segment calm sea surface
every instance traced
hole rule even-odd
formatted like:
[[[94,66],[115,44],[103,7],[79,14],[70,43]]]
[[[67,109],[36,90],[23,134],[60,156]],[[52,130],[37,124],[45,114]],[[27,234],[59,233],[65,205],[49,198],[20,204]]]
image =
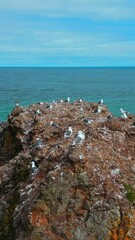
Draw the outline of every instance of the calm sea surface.
[[[79,97],[91,102],[98,102],[102,97],[104,100],[104,104],[108,106],[109,110],[116,116],[120,116],[120,112],[119,110],[121,107],[126,110],[135,115],[135,68],[22,68],[2,68],[1,66],[0,71],[0,121],[6,120],[8,115],[11,111],[14,106],[15,101],[19,101],[21,106],[25,106],[42,101],[47,101],[49,102],[55,100],[65,99],[69,96],[73,102],[75,100]]]

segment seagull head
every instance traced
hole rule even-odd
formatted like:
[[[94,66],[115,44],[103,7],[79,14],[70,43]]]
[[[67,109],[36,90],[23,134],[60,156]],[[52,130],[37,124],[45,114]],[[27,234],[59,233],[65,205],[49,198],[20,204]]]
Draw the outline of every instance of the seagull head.
[[[32,167],[35,167],[35,162],[33,160],[31,163]]]
[[[78,136],[84,136],[85,135],[83,131],[78,131]]]
[[[125,112],[121,107],[120,109],[121,113],[124,113]]]

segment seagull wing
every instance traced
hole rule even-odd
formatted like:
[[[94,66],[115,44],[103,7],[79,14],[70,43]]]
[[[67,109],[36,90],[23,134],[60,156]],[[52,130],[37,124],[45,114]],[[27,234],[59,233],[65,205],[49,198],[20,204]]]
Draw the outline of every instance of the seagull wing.
[[[78,144],[82,142],[82,138],[79,136],[78,136],[74,139],[73,144]]]

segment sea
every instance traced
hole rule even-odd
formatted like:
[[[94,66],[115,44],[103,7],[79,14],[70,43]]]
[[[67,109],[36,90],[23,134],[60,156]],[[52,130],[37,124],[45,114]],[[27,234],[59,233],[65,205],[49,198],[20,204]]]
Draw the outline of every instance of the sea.
[[[79,97],[86,101],[91,102],[99,102],[102,98],[104,101],[104,103],[113,114],[113,115],[117,117],[121,115],[120,108],[122,108],[132,114],[135,114],[135,67],[0,67],[0,121],[6,121],[8,116],[11,112],[15,105],[15,102],[18,101],[21,106],[28,106],[34,103],[37,103],[41,101],[50,102],[60,100],[62,99],[65,100],[69,97],[71,98],[71,102],[75,101]]]

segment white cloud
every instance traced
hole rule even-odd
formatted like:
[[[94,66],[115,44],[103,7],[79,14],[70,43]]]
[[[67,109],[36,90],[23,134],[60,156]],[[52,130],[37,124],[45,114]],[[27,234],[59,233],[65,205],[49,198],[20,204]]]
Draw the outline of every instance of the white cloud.
[[[46,16],[56,16],[54,17],[60,16],[77,17],[75,16],[91,18],[93,19],[96,18],[110,19],[114,20],[125,19],[131,18],[129,19],[135,18],[134,10],[135,4],[133,1],[125,0],[48,0],[37,0],[30,0],[32,1],[25,0],[21,1],[17,0],[6,0],[2,1],[2,0],[0,2],[0,9],[18,10],[33,11],[37,14],[42,14]]]
[[[42,55],[47,56],[71,57],[85,57],[89,58],[94,57],[118,57],[118,58],[122,57],[124,58],[129,57],[129,58],[135,55],[135,41],[118,41],[110,37],[110,35],[106,33],[90,33],[83,35],[80,33],[76,33],[59,31],[59,32],[55,31],[51,32],[52,31],[34,31],[33,36],[32,34],[31,39],[34,38],[34,43],[31,44],[32,40],[29,43],[24,41],[21,45],[18,40],[15,44],[14,41],[3,45],[0,44],[0,52],[3,53],[15,54],[13,53],[22,54],[33,54],[37,56],[41,56]]]

